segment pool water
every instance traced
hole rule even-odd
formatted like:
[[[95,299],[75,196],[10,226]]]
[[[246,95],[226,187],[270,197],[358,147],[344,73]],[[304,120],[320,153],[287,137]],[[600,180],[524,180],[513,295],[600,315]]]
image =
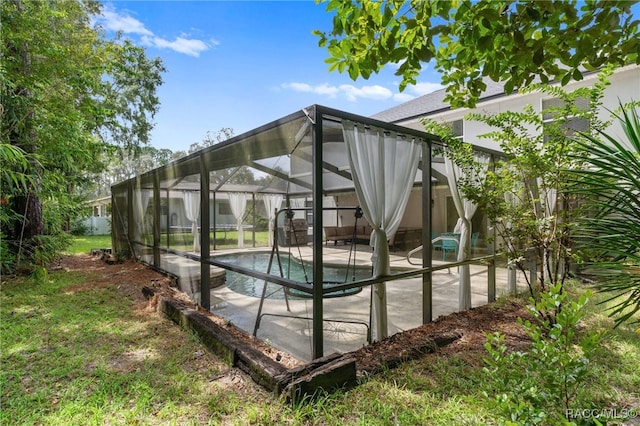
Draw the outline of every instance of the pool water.
[[[227,270],[226,275],[226,283],[228,288],[243,295],[260,298],[263,292],[264,280],[235,272]],[[269,265],[270,253],[241,253],[216,256],[214,260],[266,273]],[[305,273],[308,280],[312,281],[312,269],[310,264],[304,264],[298,260],[285,255],[280,257],[284,277],[297,281],[306,282]],[[348,268],[344,266],[324,266],[323,271],[324,284],[350,282],[354,280],[354,267]],[[267,283],[267,294],[269,298],[284,299],[284,287],[273,283]],[[372,277],[370,268],[355,268],[355,280]],[[270,274],[280,276],[277,259],[274,255]],[[298,294],[301,298],[310,296],[289,288],[289,297],[296,297],[291,294]],[[354,294],[361,289],[355,289],[339,295]],[[335,293],[334,297],[339,296]]]

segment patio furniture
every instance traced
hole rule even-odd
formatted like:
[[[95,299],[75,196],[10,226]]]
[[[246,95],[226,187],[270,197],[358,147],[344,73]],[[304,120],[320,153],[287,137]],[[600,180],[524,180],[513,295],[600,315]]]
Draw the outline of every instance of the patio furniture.
[[[454,233],[443,233],[441,236],[441,240],[442,260],[445,261],[447,256],[447,252],[453,252],[455,257],[457,258],[459,242],[460,234]]]
[[[431,234],[432,244],[433,249],[437,250],[442,249],[442,243],[440,239],[436,240],[439,236],[440,235],[436,232],[432,232]]]
[[[365,243],[369,243],[372,230],[371,226],[367,225],[359,225],[355,226],[324,226],[325,234],[325,245],[328,245],[329,241],[333,241],[335,246],[339,241],[343,241],[345,244],[355,238],[355,240]]]

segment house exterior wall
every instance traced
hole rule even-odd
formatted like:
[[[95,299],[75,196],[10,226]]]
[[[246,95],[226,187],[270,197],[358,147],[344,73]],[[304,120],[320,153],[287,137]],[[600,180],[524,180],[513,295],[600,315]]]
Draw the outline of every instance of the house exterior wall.
[[[468,113],[495,114],[507,111],[522,111],[525,105],[532,105],[535,111],[540,112],[542,108],[542,101],[553,97],[542,93],[530,93],[496,97],[478,103],[477,107],[473,109],[464,108],[433,113],[426,111],[422,116],[395,121],[395,124],[421,130],[425,130],[420,121],[423,117],[428,117],[438,122],[447,123],[457,120],[463,120],[463,140],[474,145],[500,151],[500,147],[498,143],[491,141],[480,136],[494,130],[485,123],[463,119]],[[640,101],[640,67],[634,65],[618,69],[609,79],[611,84],[605,89],[601,108],[598,115],[599,120],[610,120],[610,111],[616,110],[621,102]],[[452,231],[447,223],[447,218],[450,208],[446,199],[451,195],[448,186],[439,184],[432,188],[433,207],[432,212],[432,231],[439,233]],[[406,213],[401,226],[420,227],[421,212],[420,193],[414,191],[411,196]],[[596,73],[584,77],[583,81],[570,83],[565,89],[571,91],[581,87],[592,87],[598,80]],[[486,218],[476,218],[475,222],[483,224],[480,228],[474,227],[473,232],[480,232],[479,246],[482,247],[486,238]],[[607,131],[621,139],[624,135],[620,125],[614,121]],[[536,131],[531,126],[531,132]]]
[[[422,130],[425,130],[420,121],[423,116],[445,123],[457,120],[463,119],[463,127],[464,141],[479,146],[499,150],[499,145],[479,137],[492,129],[486,124],[464,119],[464,116],[470,113],[493,114],[508,111],[522,111],[525,105],[532,105],[535,111],[540,112],[542,108],[542,100],[552,98],[551,96],[537,92],[524,94],[515,94],[507,96],[502,96],[488,100],[479,102],[475,109],[463,108],[433,113],[426,111],[422,117],[399,120],[395,124]],[[640,66],[633,65],[619,69],[609,78],[611,84],[605,89],[602,106],[598,116],[599,120],[607,120],[611,114],[607,110],[612,111],[619,107],[619,102],[627,103],[633,100],[640,101]],[[589,74],[582,81],[569,83],[564,90],[571,91],[581,87],[591,87],[599,81],[596,74]],[[619,136],[623,135],[622,130],[616,122],[607,131]]]

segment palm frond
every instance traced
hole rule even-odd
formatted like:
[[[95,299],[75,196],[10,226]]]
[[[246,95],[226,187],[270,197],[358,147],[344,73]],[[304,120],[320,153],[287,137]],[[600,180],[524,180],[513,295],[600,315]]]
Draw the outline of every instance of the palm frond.
[[[581,139],[576,141],[583,151],[581,158],[584,162],[585,168],[572,171],[576,178],[571,187],[573,192],[581,197],[586,205],[585,211],[587,215],[579,225],[576,235],[582,246],[593,257],[588,273],[595,278],[597,288],[612,295],[604,302],[615,302],[609,313],[616,318],[616,325],[626,321],[637,322],[634,316],[640,309],[640,121],[637,110],[633,105],[629,107],[621,106],[622,114],[613,114],[623,129],[626,138],[619,140],[610,134],[598,130],[597,136],[583,134]]]

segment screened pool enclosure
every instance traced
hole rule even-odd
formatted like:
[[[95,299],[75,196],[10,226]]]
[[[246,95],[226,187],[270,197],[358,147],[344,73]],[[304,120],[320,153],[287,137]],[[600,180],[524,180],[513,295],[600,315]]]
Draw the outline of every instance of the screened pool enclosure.
[[[423,132],[315,105],[111,187],[113,252],[135,258],[177,277],[180,288],[202,306],[261,338],[262,330],[272,327],[269,339],[275,345],[297,333],[307,340],[299,350],[309,358],[323,357],[327,340],[344,339],[344,331],[357,334],[355,347],[388,336],[391,322],[410,321],[395,329],[407,329],[433,320],[432,274],[452,266],[469,268],[471,232],[467,220],[461,220],[453,260],[442,250],[443,265],[432,261],[433,246],[448,239],[445,235],[433,240],[432,217],[437,207],[431,190],[437,182],[444,185],[454,169],[436,154],[442,150],[436,137]],[[463,308],[471,306],[471,293],[460,269],[460,291],[450,291]],[[491,260],[484,259],[488,299],[495,297],[495,274]],[[407,251],[415,256],[406,263]],[[410,305],[419,315],[408,314]]]

